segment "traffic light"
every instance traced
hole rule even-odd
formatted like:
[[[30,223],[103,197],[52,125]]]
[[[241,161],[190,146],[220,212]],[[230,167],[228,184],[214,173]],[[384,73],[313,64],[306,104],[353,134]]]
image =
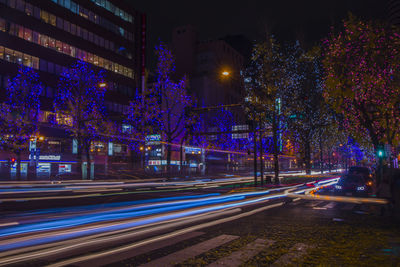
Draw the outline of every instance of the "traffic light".
[[[380,145],[377,149],[377,155],[379,159],[380,159],[384,158],[385,154],[385,151],[383,147],[381,146]]]
[[[12,158],[11,158],[10,162],[11,160],[11,164],[15,164],[16,159],[14,157]]]

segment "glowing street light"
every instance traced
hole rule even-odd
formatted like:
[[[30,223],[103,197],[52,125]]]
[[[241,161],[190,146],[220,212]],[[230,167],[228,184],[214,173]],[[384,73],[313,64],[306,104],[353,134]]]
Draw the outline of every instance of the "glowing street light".
[[[99,86],[101,88],[103,88],[107,86],[107,83],[103,82],[104,83],[100,83]]]
[[[231,74],[227,71],[223,71],[222,74],[224,76],[228,76]]]

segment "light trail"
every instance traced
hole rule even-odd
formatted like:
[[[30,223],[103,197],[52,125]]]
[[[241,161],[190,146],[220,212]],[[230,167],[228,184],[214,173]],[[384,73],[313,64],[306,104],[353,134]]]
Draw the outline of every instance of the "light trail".
[[[260,203],[272,199],[284,197],[285,194],[268,195],[271,191],[263,191],[259,192],[249,192],[215,197],[205,198],[194,201],[183,201],[166,203],[147,206],[141,206],[130,208],[126,208],[95,214],[84,215],[73,218],[59,219],[54,221],[38,223],[31,225],[21,225],[4,229],[0,229],[0,236],[4,238],[9,238],[16,235],[27,234],[31,234],[37,232],[49,232],[49,236],[44,236],[32,240],[27,235],[28,240],[23,239],[19,241],[13,242],[6,240],[1,242],[0,250],[3,251],[32,246],[74,238],[106,232],[130,228],[132,227],[179,218],[210,212],[242,207],[248,205]],[[149,219],[143,218],[135,222],[114,224],[101,227],[79,230],[79,227],[92,223],[100,223],[128,219],[156,214],[160,215]],[[72,227],[78,227],[76,232],[72,232],[55,235],[51,235],[49,231],[61,230]],[[162,215],[167,212],[179,212],[170,214]],[[247,197],[253,197],[253,199],[246,200]]]

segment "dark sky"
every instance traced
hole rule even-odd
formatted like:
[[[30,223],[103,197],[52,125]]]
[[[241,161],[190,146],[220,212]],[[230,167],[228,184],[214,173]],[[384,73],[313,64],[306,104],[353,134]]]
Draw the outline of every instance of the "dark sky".
[[[153,50],[155,44],[160,40],[168,43],[171,39],[172,29],[177,26],[192,24],[198,30],[200,39],[216,39],[227,35],[244,34],[249,40],[260,40],[266,28],[277,36],[282,42],[300,38],[310,44],[315,43],[329,33],[331,25],[340,25],[341,20],[346,17],[349,11],[358,16],[366,19],[375,18],[381,19],[385,17],[385,9],[387,0],[266,0],[184,0],[124,0],[130,3],[134,8],[147,14],[148,30],[148,49]],[[149,58],[154,53],[149,53]]]

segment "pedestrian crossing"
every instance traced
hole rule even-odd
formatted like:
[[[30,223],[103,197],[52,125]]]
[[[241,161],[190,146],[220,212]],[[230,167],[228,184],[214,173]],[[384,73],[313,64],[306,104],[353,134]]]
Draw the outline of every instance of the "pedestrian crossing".
[[[216,237],[199,243],[163,257],[150,261],[145,264],[139,265],[141,267],[148,267],[152,266],[163,267],[168,267],[182,264],[185,265],[184,262],[188,260],[211,250],[212,249],[225,245],[230,242],[239,238],[238,236],[226,235],[221,235]],[[222,267],[226,266],[233,267],[243,266],[246,262],[250,260],[262,251],[272,251],[271,246],[277,241],[258,238],[226,256],[216,260],[205,266],[210,267]],[[302,243],[295,243],[289,250],[274,261],[271,266],[286,266],[292,264],[301,262],[301,258],[307,255],[310,250],[314,246]]]
[[[309,201],[300,201],[291,203],[287,206],[298,206],[302,205],[307,208],[310,208],[316,210],[327,210],[336,209],[346,211],[352,211],[356,209],[361,206],[358,204],[352,203],[348,203],[329,201],[321,201],[317,200],[315,201],[311,201],[307,200]]]

